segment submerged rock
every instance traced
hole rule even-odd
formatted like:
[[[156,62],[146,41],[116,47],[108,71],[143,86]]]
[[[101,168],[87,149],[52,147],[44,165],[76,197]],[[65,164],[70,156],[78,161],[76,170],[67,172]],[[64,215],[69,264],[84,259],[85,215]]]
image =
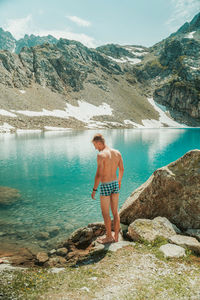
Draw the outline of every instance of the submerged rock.
[[[39,240],[48,240],[50,237],[48,232],[40,232],[36,234],[36,238]]]
[[[51,236],[49,237],[53,237],[57,235],[58,235],[58,234],[60,230],[61,229],[57,226],[49,226],[51,227],[47,227],[46,230],[49,234]]]
[[[156,170],[146,182],[133,192],[129,198],[125,202],[120,210],[120,222],[126,224],[131,224],[135,219],[144,218],[151,219],[157,216],[165,217],[181,229],[200,229],[200,150],[193,150],[188,152],[183,156],[174,162],[171,163],[166,166]]]
[[[20,196],[20,194],[18,190],[13,188],[4,186],[0,186],[0,205],[10,205],[14,203],[18,200],[19,200]]]
[[[132,240],[136,241],[139,240],[145,240],[151,242],[153,242],[156,238],[161,237],[166,238],[166,239],[174,235],[178,232],[180,232],[180,230],[168,221],[168,219],[164,217],[157,217],[152,220],[146,219],[138,219],[129,225],[128,230],[128,234]]]

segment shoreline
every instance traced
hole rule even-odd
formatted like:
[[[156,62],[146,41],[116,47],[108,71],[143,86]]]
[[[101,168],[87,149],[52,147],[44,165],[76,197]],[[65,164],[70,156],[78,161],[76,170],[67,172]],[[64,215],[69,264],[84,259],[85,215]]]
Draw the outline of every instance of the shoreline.
[[[14,131],[10,131],[8,132],[4,131],[0,131],[0,135],[26,134],[27,133],[47,133],[51,132],[56,133],[61,133],[75,131],[82,131],[91,130],[95,131],[100,130],[165,130],[172,129],[177,130],[196,129],[200,129],[200,125],[199,127],[192,127],[187,126],[189,127],[143,127],[139,128],[135,127],[123,127],[115,128],[117,127],[109,128],[101,128],[103,127],[95,128],[88,128],[82,127],[78,128],[70,128],[66,127],[66,128],[59,129],[59,127],[50,129],[17,129]]]

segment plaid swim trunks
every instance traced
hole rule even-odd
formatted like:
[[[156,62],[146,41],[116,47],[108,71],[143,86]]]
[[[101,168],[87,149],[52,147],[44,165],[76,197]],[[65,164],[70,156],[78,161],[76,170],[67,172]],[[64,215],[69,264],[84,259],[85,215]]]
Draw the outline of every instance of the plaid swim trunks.
[[[119,185],[118,180],[116,180],[109,182],[101,183],[100,188],[100,196],[109,196],[114,193],[119,193]]]

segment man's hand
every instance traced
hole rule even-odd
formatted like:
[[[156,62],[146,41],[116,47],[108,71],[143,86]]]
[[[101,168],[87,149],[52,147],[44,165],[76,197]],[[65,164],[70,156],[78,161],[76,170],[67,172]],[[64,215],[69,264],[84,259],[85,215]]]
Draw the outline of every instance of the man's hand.
[[[95,195],[96,191],[93,191],[91,195],[92,199],[96,200],[95,199]]]

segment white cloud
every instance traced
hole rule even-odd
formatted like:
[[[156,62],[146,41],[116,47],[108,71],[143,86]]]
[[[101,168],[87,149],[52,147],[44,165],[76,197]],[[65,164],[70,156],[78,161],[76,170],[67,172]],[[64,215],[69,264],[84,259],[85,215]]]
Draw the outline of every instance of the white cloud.
[[[28,16],[24,18],[12,19],[8,19],[6,24],[3,26],[5,30],[6,30],[12,33],[13,36],[17,39],[23,38],[25,34],[29,34],[30,30],[30,29],[32,26],[32,17],[33,16],[29,15]]]
[[[12,34],[17,40],[24,37],[25,34],[31,35],[32,34],[42,36],[46,36],[51,35],[58,39],[60,38],[64,38],[78,41],[82,43],[86,46],[89,47],[94,48],[97,46],[95,41],[94,38],[83,33],[75,33],[68,29],[60,30],[48,30],[36,29],[36,27],[33,22],[32,17],[32,15],[29,15],[24,18],[12,19],[8,19],[6,24],[2,27],[6,30],[12,33]]]
[[[89,21],[82,19],[76,16],[67,16],[67,18],[71,20],[71,21],[75,23],[79,26],[84,27],[89,27],[91,24]]]
[[[166,24],[169,28],[170,32],[175,31],[186,22],[189,22],[194,16],[194,15],[198,13],[200,9],[200,1],[198,0],[171,0],[171,3],[173,12]]]

